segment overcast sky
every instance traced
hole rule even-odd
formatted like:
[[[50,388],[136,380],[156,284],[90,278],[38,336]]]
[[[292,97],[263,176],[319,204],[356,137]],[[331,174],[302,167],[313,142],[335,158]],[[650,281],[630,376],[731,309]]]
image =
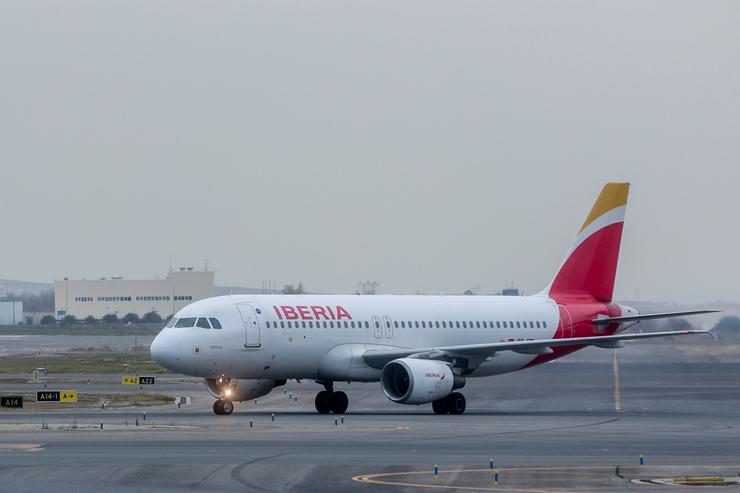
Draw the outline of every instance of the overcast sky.
[[[131,278],[166,273],[170,250],[175,264],[203,267],[206,257],[220,285],[260,286],[261,281],[302,282],[313,292],[350,292],[359,280],[376,279],[385,293],[497,291],[510,281],[531,294],[549,282],[604,182],[616,180],[633,182],[615,294],[620,300],[740,301],[740,3],[735,1],[495,2],[491,1],[315,2],[96,1],[4,2],[0,6],[0,204],[2,211],[0,278],[45,281],[119,274]]]

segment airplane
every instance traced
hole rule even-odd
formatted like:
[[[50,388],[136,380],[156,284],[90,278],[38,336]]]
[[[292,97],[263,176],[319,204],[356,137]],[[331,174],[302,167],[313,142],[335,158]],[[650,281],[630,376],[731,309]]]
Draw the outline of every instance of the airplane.
[[[617,348],[623,346],[623,341],[693,334],[713,334],[712,329],[635,333],[621,333],[641,321],[716,312],[711,310],[642,314],[632,307],[612,302],[612,298],[630,183],[606,183],[554,278],[544,290],[532,296],[288,295],[234,295],[209,298],[192,303],[175,313],[151,344],[151,356],[160,365],[177,373],[204,378],[207,390],[216,399],[212,408],[217,415],[232,414],[235,401],[248,401],[264,396],[290,379],[314,381],[324,387],[314,398],[317,413],[345,414],[349,404],[346,393],[334,390],[334,382],[379,382],[383,394],[394,403],[410,405],[431,404],[435,414],[464,414],[467,402],[460,390],[469,378],[485,377],[526,369],[569,354],[584,347]]]

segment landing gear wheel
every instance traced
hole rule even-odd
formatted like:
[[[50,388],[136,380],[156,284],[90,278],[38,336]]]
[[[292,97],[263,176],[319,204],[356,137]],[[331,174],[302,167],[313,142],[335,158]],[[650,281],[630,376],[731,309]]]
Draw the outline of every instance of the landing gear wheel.
[[[326,391],[320,391],[316,396],[315,401],[315,405],[316,409],[319,414],[326,414],[330,413],[331,409],[331,394]]]
[[[224,413],[223,406],[223,402],[222,400],[218,400],[214,402],[213,406],[213,410],[216,415],[223,415]]]
[[[233,412],[234,408],[233,402],[228,400],[223,400],[221,406],[224,415],[229,415]]]
[[[463,414],[466,408],[466,402],[465,398],[462,393],[454,392],[447,397],[447,402],[450,414],[456,415]]]
[[[334,414],[341,414],[345,413],[348,407],[348,397],[344,392],[338,391],[332,393],[330,398],[330,402],[331,410]]]
[[[219,399],[219,400],[215,401],[213,405],[213,410],[216,415],[230,415],[233,411],[234,407],[232,402],[227,400],[223,400]]]
[[[440,415],[445,415],[449,413],[449,408],[448,397],[433,401],[432,406],[434,413]]]

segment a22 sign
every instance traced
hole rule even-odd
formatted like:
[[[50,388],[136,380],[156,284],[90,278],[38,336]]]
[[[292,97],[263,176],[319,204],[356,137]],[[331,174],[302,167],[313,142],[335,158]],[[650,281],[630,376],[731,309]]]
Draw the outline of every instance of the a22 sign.
[[[122,379],[122,384],[127,385],[155,385],[155,377],[151,376],[124,376]]]

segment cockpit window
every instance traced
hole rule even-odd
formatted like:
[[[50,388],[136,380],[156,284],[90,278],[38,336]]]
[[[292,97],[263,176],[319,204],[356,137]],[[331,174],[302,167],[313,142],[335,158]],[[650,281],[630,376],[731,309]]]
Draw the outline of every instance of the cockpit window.
[[[210,318],[211,325],[212,325],[214,329],[222,329],[222,327],[218,319],[214,318]]]
[[[191,327],[195,326],[196,318],[180,318],[177,322],[175,326],[177,328],[184,328]]]
[[[170,319],[166,326],[168,328],[174,327],[178,320],[178,319],[173,317],[173,318]]]
[[[207,318],[198,318],[196,325],[196,326],[202,328],[209,329],[211,328]]]

